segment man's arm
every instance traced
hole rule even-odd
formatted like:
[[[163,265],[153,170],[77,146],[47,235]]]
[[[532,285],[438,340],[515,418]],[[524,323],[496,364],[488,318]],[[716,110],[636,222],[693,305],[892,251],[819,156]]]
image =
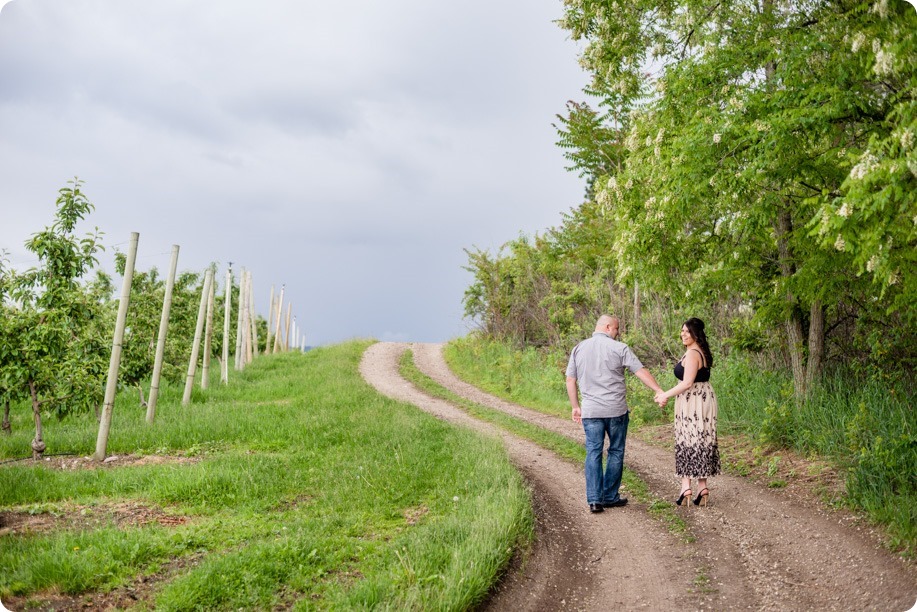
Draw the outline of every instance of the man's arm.
[[[576,379],[568,376],[566,378],[566,387],[572,410],[571,419],[575,422],[581,422],[581,410],[579,405],[577,383]]]
[[[644,367],[634,373],[646,386],[652,390],[658,392],[663,391],[649,370]]]

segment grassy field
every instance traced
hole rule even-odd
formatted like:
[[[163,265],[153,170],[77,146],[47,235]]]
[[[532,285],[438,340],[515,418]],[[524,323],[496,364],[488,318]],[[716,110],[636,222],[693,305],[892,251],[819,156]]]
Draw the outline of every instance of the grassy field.
[[[826,376],[820,389],[801,407],[793,402],[791,380],[784,374],[762,370],[748,359],[735,355],[717,361],[712,380],[719,399],[719,434],[735,437],[737,453],[728,445],[720,444],[726,468],[737,475],[747,475],[754,467],[763,473],[766,486],[779,487],[787,485],[787,478],[811,474],[780,473],[781,450],[789,450],[812,461],[813,468],[826,461],[846,480],[846,491],[836,499],[863,513],[886,530],[888,547],[909,556],[917,554],[917,413],[917,389],[902,376],[881,372],[847,372]],[[564,356],[530,349],[523,351],[473,336],[451,341],[444,350],[448,364],[460,377],[506,399],[565,418],[570,414],[563,374],[566,363]],[[672,417],[671,404],[664,415],[652,404],[650,392],[634,377],[627,377],[633,431],[669,423]],[[671,372],[653,372],[662,387],[669,388],[676,382]]]
[[[379,396],[361,380],[356,368],[367,342],[354,342],[305,353],[263,357],[241,374],[231,373],[232,385],[195,393],[194,404],[180,408],[181,389],[163,389],[154,426],[146,426],[134,392],[118,397],[108,453],[122,458],[103,467],[88,467],[78,458],[94,451],[96,423],[91,415],[46,423],[47,453],[74,453],[45,462],[9,461],[27,454],[32,425],[25,407],[15,409],[12,435],[0,438],[0,511],[8,524],[27,523],[35,528],[0,536],[0,599],[26,607],[65,596],[75,606],[92,607],[119,590],[131,592],[136,609],[300,609],[355,608],[459,610],[481,601],[519,542],[531,537],[532,517],[527,490],[498,443],[448,425],[409,406]]]

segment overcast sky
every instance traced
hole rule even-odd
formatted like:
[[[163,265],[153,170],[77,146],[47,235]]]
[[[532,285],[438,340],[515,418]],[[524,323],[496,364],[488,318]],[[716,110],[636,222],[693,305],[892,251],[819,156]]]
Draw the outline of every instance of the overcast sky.
[[[471,0],[459,3],[424,0],[238,1],[12,0],[0,8],[0,246],[17,269],[36,264],[22,243],[53,220],[57,191],[76,175],[96,208],[80,234],[97,226],[105,233],[102,265],[110,270],[115,248],[125,252],[131,231],[140,232],[137,268],[168,271],[170,245],[180,244],[179,270],[201,270],[212,262],[252,270],[257,310],[266,315],[271,285],[284,285],[308,344],[319,345],[360,337],[402,341],[444,341],[467,332],[461,297],[471,281],[464,248],[496,249],[504,242],[558,225],[561,213],[580,203],[584,191],[581,179],[566,170],[553,125],[568,99],[581,100],[586,77],[576,62],[577,46],[553,21],[562,14],[562,0]]]

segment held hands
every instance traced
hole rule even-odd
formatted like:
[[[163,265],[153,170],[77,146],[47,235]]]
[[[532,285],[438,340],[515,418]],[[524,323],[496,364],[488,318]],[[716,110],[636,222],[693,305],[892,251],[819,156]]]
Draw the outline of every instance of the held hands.
[[[662,390],[656,392],[654,400],[660,408],[664,408],[667,403],[668,399]]]

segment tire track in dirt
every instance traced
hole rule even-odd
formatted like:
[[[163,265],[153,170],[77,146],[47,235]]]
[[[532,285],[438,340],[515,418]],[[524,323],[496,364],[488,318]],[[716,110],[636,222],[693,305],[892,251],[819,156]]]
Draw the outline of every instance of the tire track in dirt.
[[[499,586],[486,608],[490,610],[625,609],[646,609],[655,610],[696,607],[696,596],[691,591],[695,568],[685,565],[686,546],[651,518],[637,504],[592,515],[585,504],[583,478],[579,468],[534,444],[506,433],[491,425],[475,419],[453,405],[425,394],[400,376],[398,369],[399,358],[410,345],[399,343],[377,343],[367,348],[360,365],[361,376],[381,393],[394,399],[413,404],[442,419],[502,439],[509,456],[532,486],[537,528],[536,543],[529,555]]]
[[[711,480],[711,507],[679,509],[696,537],[692,560],[701,567],[700,591],[706,591],[706,603],[717,609],[815,610],[868,609],[909,611],[917,600],[917,566],[877,546],[875,538],[846,511],[831,512],[810,506],[737,477],[720,476]],[[416,366],[442,386],[471,401],[503,411],[582,443],[584,438],[581,426],[571,421],[534,411],[502,400],[458,379],[449,369],[442,355],[442,344],[412,344]],[[674,473],[674,460],[669,452],[628,437],[625,464],[641,476],[655,494],[668,499],[676,496],[680,484]]]

